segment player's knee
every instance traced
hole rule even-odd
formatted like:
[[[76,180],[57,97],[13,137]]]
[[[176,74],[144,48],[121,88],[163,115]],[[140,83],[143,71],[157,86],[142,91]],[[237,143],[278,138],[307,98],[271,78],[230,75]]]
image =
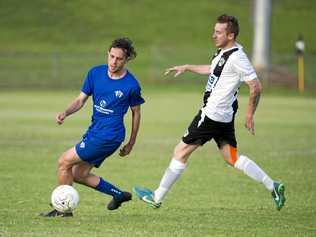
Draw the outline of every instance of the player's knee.
[[[198,146],[194,146],[180,142],[175,148],[173,154],[173,159],[175,159],[183,163],[187,163],[188,160],[191,154],[197,147]]]
[[[174,150],[173,155],[173,157],[172,158],[179,161],[183,163],[186,163],[188,158],[188,154],[187,156],[183,150],[176,147]]]
[[[59,158],[58,163],[58,169],[61,170],[65,170],[66,169],[66,165],[64,159],[61,158],[63,157]]]
[[[67,170],[71,168],[71,164],[70,161],[69,163],[65,154],[64,154],[59,158],[58,163],[58,169],[61,170]]]

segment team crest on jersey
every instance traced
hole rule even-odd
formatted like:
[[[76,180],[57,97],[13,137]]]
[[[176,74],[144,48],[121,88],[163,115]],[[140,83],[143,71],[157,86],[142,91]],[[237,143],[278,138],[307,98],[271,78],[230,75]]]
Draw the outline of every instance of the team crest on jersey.
[[[115,91],[115,95],[118,99],[119,98],[123,97],[124,94],[123,93],[121,90],[117,90]]]
[[[220,66],[220,67],[224,65],[225,63],[225,58],[221,58],[219,61],[218,66]]]
[[[100,106],[103,108],[105,108],[107,104],[105,100],[101,100],[100,102]]]
[[[80,148],[83,148],[81,149],[85,148],[85,143],[82,141],[80,144]]]

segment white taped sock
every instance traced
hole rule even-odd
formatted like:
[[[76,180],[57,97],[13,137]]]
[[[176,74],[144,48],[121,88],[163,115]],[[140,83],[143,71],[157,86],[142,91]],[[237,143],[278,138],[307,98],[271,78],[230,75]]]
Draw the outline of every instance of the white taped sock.
[[[235,168],[236,168],[243,171],[244,173],[253,179],[261,183],[263,183],[266,188],[270,191],[274,190],[273,189],[273,180],[258,166],[255,162],[251,160],[247,157],[241,154],[235,164]]]
[[[172,186],[180,176],[187,166],[187,164],[185,164],[177,160],[173,159],[172,159],[169,166],[166,170],[161,180],[159,187],[155,190],[154,195],[154,201],[158,203],[162,201],[167,193],[171,188]]]

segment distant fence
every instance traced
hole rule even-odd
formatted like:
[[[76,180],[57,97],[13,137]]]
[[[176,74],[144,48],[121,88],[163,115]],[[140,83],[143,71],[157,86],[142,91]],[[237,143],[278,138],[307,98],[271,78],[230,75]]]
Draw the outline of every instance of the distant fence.
[[[104,63],[105,59],[103,55],[96,53],[73,53],[69,54],[65,53],[12,53],[10,54],[0,53],[0,89],[13,88],[43,89],[46,88],[78,88],[82,83],[88,70],[91,66]],[[297,74],[297,58],[294,54],[273,54],[271,57],[273,65],[278,65],[271,67],[277,71],[273,75],[271,81],[276,85],[288,87],[287,84],[291,79],[291,87],[295,86]],[[150,84],[161,83],[156,79],[161,77],[161,72],[164,66],[162,62],[164,58],[155,59],[155,57],[150,57],[151,62],[148,64],[145,59],[136,63],[131,66],[137,69],[138,75],[141,80],[147,79],[141,82]],[[316,90],[316,54],[307,54],[305,57],[305,84],[308,89]],[[199,80],[202,84],[205,81]]]

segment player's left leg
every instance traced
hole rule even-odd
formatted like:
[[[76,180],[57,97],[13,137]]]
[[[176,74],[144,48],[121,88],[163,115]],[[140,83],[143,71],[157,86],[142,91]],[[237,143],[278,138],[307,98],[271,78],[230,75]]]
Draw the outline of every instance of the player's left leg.
[[[74,182],[93,188],[95,188],[98,184],[100,180],[100,178],[91,173],[90,172],[94,166],[86,162],[80,162],[72,167],[72,173],[74,178]]]
[[[278,210],[279,210],[283,207],[286,200],[284,194],[285,189],[283,184],[272,180],[256,163],[244,155],[239,155],[236,148],[228,144],[225,144],[220,147],[220,151],[224,158],[227,163],[240,170],[244,172],[248,176],[253,179],[263,184],[266,188],[266,189],[270,191],[275,202]]]
[[[110,210],[114,210],[120,207],[123,202],[130,201],[132,196],[129,192],[126,192],[122,191],[118,188],[101,177],[95,175],[91,173],[91,170],[94,166],[86,162],[82,162],[73,166],[72,171],[75,183],[76,182],[92,188],[98,191],[108,195],[111,195],[113,198],[107,207]]]
[[[99,139],[92,136],[87,136],[75,146],[75,150],[82,161],[81,163],[76,165],[72,170],[75,177],[76,182],[78,182],[95,189],[105,194],[113,196],[113,198],[107,207],[110,210],[114,210],[118,208],[124,202],[131,200],[132,195],[128,192],[124,192],[112,184],[108,182],[101,177],[93,175],[90,170],[94,167],[98,167],[109,157],[118,149],[121,144],[120,142],[110,141],[104,141]]]

